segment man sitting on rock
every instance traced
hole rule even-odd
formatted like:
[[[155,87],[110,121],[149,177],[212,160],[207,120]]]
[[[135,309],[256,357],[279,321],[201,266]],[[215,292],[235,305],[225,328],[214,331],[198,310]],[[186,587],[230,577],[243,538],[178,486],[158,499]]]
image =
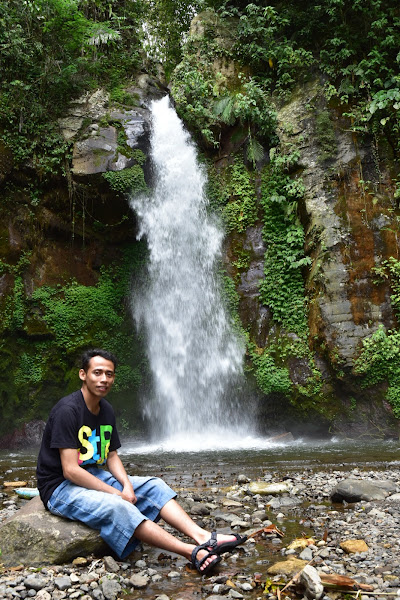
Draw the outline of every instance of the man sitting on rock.
[[[54,514],[82,522],[99,531],[102,538],[121,559],[127,557],[140,541],[186,557],[201,574],[206,574],[220,562],[222,553],[230,551],[247,539],[236,534],[227,535],[210,533],[196,524],[174,499],[177,494],[162,480],[155,477],[128,476],[116,450],[121,446],[116,427],[114,412],[109,402],[104,399],[113,386],[117,359],[107,351],[96,349],[87,351],[83,354],[79,374],[82,384],[81,389],[61,399],[52,409],[44,432],[37,465],[37,480],[41,498],[46,508]],[[185,543],[160,527],[157,522],[160,518],[194,540],[196,544]],[[99,467],[107,464],[108,471]]]

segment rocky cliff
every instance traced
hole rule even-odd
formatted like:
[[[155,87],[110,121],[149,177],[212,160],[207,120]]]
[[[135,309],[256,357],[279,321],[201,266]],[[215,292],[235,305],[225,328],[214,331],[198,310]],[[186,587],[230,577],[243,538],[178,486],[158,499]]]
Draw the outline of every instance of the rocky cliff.
[[[136,222],[127,200],[129,191],[145,192],[151,181],[149,158],[149,101],[164,94],[161,84],[144,73],[125,92],[124,103],[112,103],[107,92],[100,90],[88,93],[72,102],[59,122],[60,131],[71,149],[63,164],[63,172],[42,178],[34,164],[14,166],[12,154],[3,144],[0,148],[0,182],[2,193],[0,236],[2,256],[0,261],[1,321],[3,339],[0,349],[3,367],[0,378],[2,422],[0,433],[4,445],[23,442],[23,424],[31,418],[46,419],[49,409],[60,396],[78,385],[75,361],[83,347],[104,344],[123,354],[120,383],[114,400],[123,425],[135,428],[138,417],[135,395],[145,372],[142,344],[134,329],[127,300],[132,277],[138,276],[146,251],[142,243],[136,242]],[[129,403],[125,397],[125,390],[129,395]]]
[[[301,78],[288,94],[267,94],[252,76],[251,69],[232,58],[233,28],[210,11],[194,19],[182,63],[176,68],[170,85],[177,109],[198,142],[209,172],[210,208],[218,213],[226,228],[224,260],[226,296],[234,322],[247,341],[247,373],[259,400],[259,420],[261,429],[290,429],[299,434],[306,430],[326,434],[398,436],[400,409],[400,341],[397,334],[397,312],[400,294],[398,252],[399,216],[396,165],[392,146],[381,136],[356,129],[346,107],[330,100],[324,76],[316,69]],[[2,191],[0,286],[3,341],[0,350],[3,367],[0,379],[0,403],[3,419],[1,434],[34,418],[45,418],[55,399],[77,386],[75,358],[86,345],[105,345],[124,357],[114,402],[123,426],[134,428],[139,418],[135,396],[147,372],[142,343],[133,326],[126,299],[146,257],[146,248],[135,240],[136,221],[127,201],[128,192],[144,193],[151,182],[148,101],[167,92],[155,79],[144,74],[124,89],[120,102],[112,102],[104,90],[87,93],[69,104],[58,124],[70,152],[63,157],[63,173],[46,177],[34,162],[16,167],[15,158],[4,143],[0,143],[0,184]]]
[[[349,116],[350,108],[329,99],[326,79],[317,69],[309,73],[286,95],[273,94],[268,99],[253,80],[249,69],[232,60],[233,29],[226,31],[226,23],[211,12],[201,14],[194,20],[182,63],[175,71],[172,86],[178,110],[212,160],[209,170],[213,180],[212,197],[228,229],[225,259],[226,270],[235,283],[238,313],[248,340],[248,366],[264,395],[260,403],[260,418],[265,422],[280,422],[301,431],[310,425],[313,430],[329,431],[351,436],[363,434],[397,436],[399,432],[398,388],[397,384],[399,372],[396,307],[399,213],[396,188],[397,167],[393,148],[384,137],[357,129]],[[201,115],[201,123],[192,119],[192,114]],[[272,128],[272,113],[277,119]]]

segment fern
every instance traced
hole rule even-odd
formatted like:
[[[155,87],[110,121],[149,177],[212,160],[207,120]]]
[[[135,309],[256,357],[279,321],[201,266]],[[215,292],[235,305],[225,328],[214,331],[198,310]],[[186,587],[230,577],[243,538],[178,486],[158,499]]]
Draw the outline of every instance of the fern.
[[[265,152],[264,148],[258,140],[251,135],[249,130],[249,137],[247,151],[247,157],[250,162],[255,166],[257,162],[259,162],[263,157]]]

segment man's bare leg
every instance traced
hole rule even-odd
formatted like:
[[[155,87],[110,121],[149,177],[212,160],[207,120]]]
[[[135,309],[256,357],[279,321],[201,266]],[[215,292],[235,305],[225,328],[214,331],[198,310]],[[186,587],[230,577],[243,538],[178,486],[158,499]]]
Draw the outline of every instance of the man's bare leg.
[[[148,544],[180,555],[191,561],[191,555],[196,545],[186,543],[173,536],[151,520],[145,520],[137,527],[134,533],[135,538],[140,540]],[[204,570],[217,556],[212,555],[204,562],[200,570]],[[200,560],[208,554],[207,550],[200,550],[197,555],[197,559]]]
[[[173,536],[158,525],[150,520],[144,520],[136,529],[134,534],[136,538],[148,544],[183,556],[189,560],[196,545],[186,543]],[[208,531],[198,525],[191,518],[173,498],[166,503],[159,513],[163,520],[185,535],[196,541],[198,545],[205,543],[210,539],[211,535]],[[218,534],[217,539],[219,543],[230,541],[235,537],[231,535]],[[204,562],[201,568],[203,570],[217,557],[212,553]],[[198,550],[197,559],[201,561],[208,553],[208,550]]]
[[[197,524],[190,517],[176,501],[173,499],[166,503],[159,513],[163,520],[182,533],[195,540],[198,544],[202,544],[208,541],[211,536],[210,532],[202,528]],[[218,543],[229,542],[235,539],[233,535],[219,534],[218,533],[217,538]]]

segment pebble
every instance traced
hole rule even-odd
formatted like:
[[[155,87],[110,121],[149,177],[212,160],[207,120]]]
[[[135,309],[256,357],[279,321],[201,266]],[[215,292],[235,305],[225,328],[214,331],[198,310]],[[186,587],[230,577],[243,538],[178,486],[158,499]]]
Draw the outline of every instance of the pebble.
[[[146,587],[148,585],[149,581],[149,577],[138,574],[133,574],[129,581],[131,586],[137,589],[141,589]]]
[[[116,573],[118,572],[120,568],[116,561],[110,556],[105,556],[104,559],[104,565],[107,571],[112,573]]]
[[[54,583],[57,588],[62,591],[66,590],[70,588],[72,583],[70,577],[58,577],[60,578],[55,578]]]
[[[103,594],[106,600],[115,600],[122,589],[121,585],[117,581],[113,579],[109,579],[105,578],[101,585]]]

